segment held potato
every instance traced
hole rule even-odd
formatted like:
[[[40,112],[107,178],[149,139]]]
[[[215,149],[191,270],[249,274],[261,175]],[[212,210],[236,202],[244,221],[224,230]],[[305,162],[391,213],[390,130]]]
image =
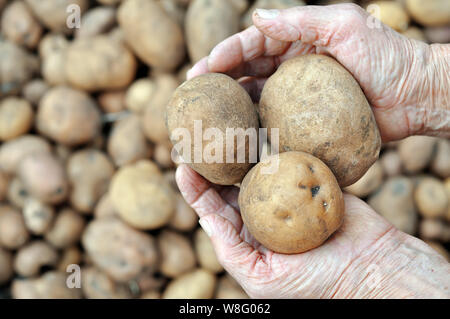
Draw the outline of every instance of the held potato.
[[[239,205],[244,223],[252,235],[267,248],[279,253],[290,254],[300,253],[317,247],[326,241],[342,224],[344,213],[344,198],[335,177],[327,166],[318,159],[311,155],[303,152],[287,152],[277,155],[273,155],[268,159],[277,165],[276,171],[265,174],[264,170],[268,168],[262,161],[251,169],[242,182],[239,197]]]
[[[170,185],[164,178],[158,167],[153,162],[146,160],[142,160],[133,165],[124,166],[116,173],[111,182],[110,189],[110,197],[120,217],[129,224],[134,227],[139,229],[148,230],[160,228],[168,223],[172,217],[175,209],[175,195]]]
[[[216,0],[193,0],[188,9],[185,23],[186,41],[191,61],[195,63],[204,57],[209,55],[211,51],[218,43],[239,31],[239,15],[236,9],[230,1]]]
[[[117,17],[120,27],[124,32],[126,41],[139,58],[150,66],[166,70],[171,70],[177,67],[182,61],[185,55],[184,40],[183,33],[181,27],[166,13],[161,4],[153,0],[127,0],[122,3],[118,10]]]
[[[413,19],[417,22],[425,26],[442,26],[450,24],[450,2],[447,0],[405,0],[407,10]]]
[[[43,135],[48,137],[59,143],[70,146],[74,146],[86,143],[93,140],[99,132],[100,128],[100,113],[94,100],[84,92],[63,86],[59,86],[51,89],[47,92],[41,100],[38,110],[36,123],[38,131]]]
[[[184,161],[211,182],[222,185],[232,185],[240,182],[256,160],[251,155],[256,155],[257,137],[259,124],[256,110],[247,92],[233,79],[223,74],[211,73],[196,77],[184,83],[177,89],[167,107],[167,125],[172,143],[176,146],[178,142],[186,144],[188,150],[183,149],[182,156]],[[196,144],[195,139],[201,138],[210,130],[214,131],[209,141],[203,141],[202,145]],[[227,129],[233,129],[236,134],[230,143],[226,142]],[[243,132],[248,130],[251,134],[244,137],[239,136],[239,130]],[[190,143],[186,141],[183,135],[189,131]]]
[[[2,100],[0,104],[0,141],[6,141],[11,140],[17,137],[25,134],[31,129],[33,122],[34,115],[33,110],[29,102],[22,98],[13,97],[9,97]]]
[[[283,63],[278,69],[267,81],[263,89],[259,106],[260,117],[262,126],[268,129],[269,138],[272,139],[272,129],[279,128],[279,152],[294,151],[301,151],[309,153],[320,159],[329,167],[336,177],[341,187],[349,186],[357,181],[370,167],[377,160],[381,145],[381,140],[374,116],[367,100],[358,84],[348,71],[332,58],[326,56],[310,54],[293,58]]]
[[[414,186],[411,180],[403,176],[399,176],[388,179],[385,184],[382,185],[381,189],[369,198],[368,203],[372,208],[391,223],[397,228],[409,234],[414,235],[416,231],[418,219],[418,215],[414,205],[414,200],[413,196]]]
[[[90,222],[83,233],[82,242],[84,248],[93,263],[116,281],[124,282],[135,278],[146,271],[155,269],[157,261],[157,253],[154,240],[152,236],[148,234],[132,228],[115,217],[104,217],[106,218],[96,219]]]
[[[166,288],[162,296],[163,299],[211,299],[213,296],[216,284],[216,278],[213,274],[206,270],[199,268],[191,272],[185,274],[171,281]]]
[[[177,277],[193,269],[196,264],[196,260],[192,245],[188,238],[176,233],[172,231],[164,230],[158,237],[158,245],[160,253],[160,270],[162,274],[168,277],[173,278]]]
[[[344,190],[352,194],[361,198],[365,197],[369,195],[377,189],[382,184],[384,172],[380,161],[378,161],[373,164],[365,174],[355,183],[345,188]]]
[[[74,41],[68,47],[66,52],[65,73],[68,83],[75,87],[85,91],[93,91],[115,89],[120,89],[129,85],[133,79],[135,75],[137,64],[135,59],[131,52],[121,43],[113,40],[106,36],[97,36],[90,38],[81,38]]]
[[[443,182],[433,177],[426,177],[420,181],[415,191],[414,198],[419,211],[424,217],[431,218],[442,217],[446,214],[449,203],[449,199]]]

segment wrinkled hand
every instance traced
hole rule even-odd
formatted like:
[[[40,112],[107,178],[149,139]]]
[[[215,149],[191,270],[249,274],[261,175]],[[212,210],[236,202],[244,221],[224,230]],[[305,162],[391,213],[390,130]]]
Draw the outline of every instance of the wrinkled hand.
[[[198,213],[201,226],[211,238],[219,261],[224,267],[240,284],[252,298],[371,298],[375,297],[394,298],[414,297],[431,298],[436,297],[449,298],[450,272],[450,264],[423,242],[397,230],[362,201],[351,195],[345,195],[346,211],[343,226],[321,246],[305,253],[294,255],[277,254],[260,245],[248,231],[241,218],[237,201],[239,191],[237,187],[224,187],[211,184],[186,165],[180,165],[176,173],[176,177],[179,188],[186,200]]]
[[[310,53],[320,53],[332,56],[351,72],[357,80],[365,93],[371,105],[384,141],[396,140],[414,134],[431,134],[445,136],[450,135],[448,76],[450,70],[449,45],[436,45],[430,46],[422,42],[406,38],[381,23],[376,24],[366,11],[353,3],[328,6],[308,6],[282,10],[256,10],[253,16],[254,26],[225,40],[214,48],[209,56],[198,62],[188,73],[188,78],[209,72],[218,72],[225,73],[237,79],[246,76],[252,77],[243,84],[249,91],[254,99],[258,100],[266,78],[271,75],[282,62],[295,56]]]

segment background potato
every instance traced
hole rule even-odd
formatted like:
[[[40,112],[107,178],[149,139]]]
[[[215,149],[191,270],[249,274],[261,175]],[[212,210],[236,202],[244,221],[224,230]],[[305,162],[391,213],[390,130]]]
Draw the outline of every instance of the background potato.
[[[320,159],[329,166],[335,175],[341,187],[349,186],[358,180],[378,158],[381,145],[380,135],[371,109],[359,85],[349,72],[333,59],[322,55],[304,55],[289,60],[283,63],[278,69],[267,81],[263,89],[259,106],[259,112],[262,126],[268,128],[269,139],[271,135],[271,129],[279,127],[279,144],[280,152],[293,151],[303,151],[311,154]],[[339,86],[334,85],[339,82]]]
[[[450,24],[450,3],[446,0],[429,0],[425,1],[421,0],[405,0],[406,7],[409,13],[415,21],[423,25],[428,26],[437,26],[446,25]]]
[[[175,92],[167,107],[167,125],[172,143],[177,144],[181,138],[173,134],[177,128],[187,129],[190,133],[191,141],[190,159],[187,154],[180,154],[191,167],[211,182],[222,185],[231,185],[241,182],[244,176],[251,167],[250,147],[257,145],[256,140],[250,141],[248,137],[238,145],[234,141],[234,157],[232,163],[227,163],[226,156],[228,148],[232,149],[232,145],[226,145],[224,137],[224,144],[209,142],[215,147],[222,150],[221,158],[208,164],[208,159],[203,158],[202,163],[195,163],[193,139],[198,132],[194,133],[196,120],[202,120],[202,136],[208,128],[218,129],[225,137],[226,128],[243,129],[259,129],[258,117],[252,101],[246,91],[233,79],[223,74],[211,73],[196,77],[182,84]],[[245,149],[245,163],[238,163],[238,148],[241,152]],[[202,156],[205,152],[205,142],[201,150]]]
[[[78,243],[82,235],[83,231],[85,227],[85,221],[81,215],[77,212],[70,208],[66,208],[59,211],[56,217],[52,226],[49,230],[45,235],[45,240],[55,247],[60,249],[70,247]]]
[[[376,17],[380,19],[381,23],[382,22],[397,31],[402,32],[407,30],[409,23],[409,17],[401,3],[397,1],[375,1],[369,4],[378,6],[376,14],[380,15]]]
[[[28,240],[30,236],[25,224],[24,219],[22,215],[16,208],[9,206],[2,205],[0,208],[0,246],[9,249],[17,249],[23,246]]]
[[[129,288],[126,284],[118,283],[105,274],[105,273],[94,267],[88,267],[82,269],[82,283],[81,287],[84,295],[89,299],[132,299],[132,294]]]
[[[253,24],[252,17],[253,12],[258,8],[263,9],[285,9],[293,7],[305,5],[305,2],[301,0],[256,0],[252,6],[251,6],[243,17],[241,23],[243,28],[249,27]]]
[[[82,37],[90,37],[105,33],[106,32],[111,30],[115,23],[116,11],[114,7],[108,6],[99,6],[88,11],[82,16],[81,23],[81,27],[75,31],[75,36],[79,38]]]
[[[8,251],[0,247],[0,285],[2,285],[7,282],[12,278],[14,273],[13,268],[13,260],[11,252]]]
[[[35,235],[41,235],[45,233],[50,227],[55,215],[54,208],[50,205],[44,203],[35,199],[31,198],[26,201],[24,206],[23,211],[24,220],[28,230]]]
[[[194,237],[194,241],[195,251],[197,258],[201,267],[214,273],[219,273],[224,270],[222,266],[217,259],[215,251],[210,238],[208,236],[203,230],[204,229],[199,228],[195,233]]]
[[[200,268],[193,271],[185,274],[175,279],[169,283],[162,296],[163,299],[208,299],[212,298],[214,293],[216,282],[216,277],[208,271]]]
[[[449,205],[449,200],[444,184],[437,179],[436,178],[426,177],[419,182],[416,190],[415,191],[414,198],[420,213],[425,217],[431,218],[444,216],[446,214],[448,205]]]
[[[166,276],[170,278],[177,277],[191,270],[196,266],[196,258],[190,241],[185,237],[174,232],[165,230],[158,237],[158,245],[160,253],[160,271]]]
[[[352,194],[361,198],[365,197],[370,194],[378,188],[382,184],[383,180],[383,174],[384,176],[383,168],[379,160],[373,164],[363,176],[355,183],[345,188],[344,190]]]
[[[409,173],[416,173],[428,166],[432,157],[434,148],[436,141],[435,137],[421,136],[412,136],[405,139],[400,142],[398,148],[398,152],[403,164],[404,169]],[[415,156],[411,156],[412,153]]]
[[[27,100],[20,98],[11,97],[3,99],[0,103],[0,141],[7,141],[22,135],[28,132],[32,126],[34,114],[32,108],[30,104]]]
[[[41,240],[37,240],[30,243],[19,249],[14,261],[14,268],[15,272],[21,276],[26,277],[30,277],[38,275],[41,267],[48,266],[56,265],[59,257],[57,251],[48,243]]]
[[[265,164],[261,162],[251,169],[242,182],[239,195],[239,204],[243,221],[254,238],[267,248],[279,253],[290,254],[300,253],[318,247],[342,225],[344,213],[344,201],[342,193],[335,178],[328,167],[318,159],[309,154],[301,152],[286,152],[278,155],[274,155],[269,158],[278,162],[277,170],[271,174],[262,174]]]
[[[194,229],[197,224],[198,220],[197,214],[195,212],[186,202],[180,194],[176,194],[176,207],[175,212],[172,218],[169,223],[169,226],[174,229],[180,231],[190,231]]]

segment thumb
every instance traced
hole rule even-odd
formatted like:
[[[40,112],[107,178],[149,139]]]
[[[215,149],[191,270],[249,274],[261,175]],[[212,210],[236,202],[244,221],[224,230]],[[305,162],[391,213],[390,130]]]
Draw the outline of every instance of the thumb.
[[[275,40],[292,42],[300,40],[304,43],[322,47],[331,47],[337,43],[344,41],[356,33],[368,28],[366,24],[368,14],[359,6],[352,4],[339,4],[341,5],[321,6],[303,6],[282,10],[272,10],[256,9],[253,15],[253,21],[255,26],[263,33],[267,36]]]

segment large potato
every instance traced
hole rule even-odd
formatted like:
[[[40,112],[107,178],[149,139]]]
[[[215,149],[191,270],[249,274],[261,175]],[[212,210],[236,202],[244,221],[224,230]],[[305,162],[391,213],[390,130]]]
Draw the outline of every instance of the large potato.
[[[125,34],[125,40],[136,54],[142,60],[150,66],[167,70],[171,70],[178,66],[182,61],[185,55],[184,40],[183,33],[179,25],[168,15],[160,4],[153,0],[128,0],[123,2],[119,8],[117,16],[118,21]]]
[[[155,269],[157,260],[157,253],[154,240],[151,235],[135,230],[118,219],[114,217],[105,217],[90,222],[83,234],[82,243],[85,250],[94,264],[101,269],[115,280],[122,282],[128,281],[135,278],[145,271]]]
[[[347,70],[332,58],[321,55],[304,55],[289,60],[283,63],[278,69],[267,81],[263,89],[259,106],[259,110],[262,126],[268,128],[268,134],[272,144],[278,141],[273,140],[273,129],[279,128],[279,152],[294,151],[303,151],[309,153],[322,160],[332,171],[336,177],[341,187],[349,186],[359,180],[375,161],[378,157],[381,145],[381,138],[370,106],[363,92],[356,81]]]
[[[164,178],[158,167],[151,161],[142,160],[133,165],[124,166],[118,171],[111,181],[110,190],[111,199],[120,217],[135,228],[147,230],[160,228],[169,222],[175,210],[175,195],[170,185]]]
[[[239,197],[239,204],[243,221],[252,235],[267,248],[279,253],[294,254],[303,252],[318,247],[339,228],[343,221],[344,211],[344,198],[335,177],[327,166],[318,159],[309,154],[301,152],[287,152],[272,156],[268,158],[278,165],[276,171],[265,174],[264,169],[269,168],[262,161],[251,169],[242,182]]]
[[[192,245],[188,238],[172,231],[164,230],[158,237],[158,245],[160,253],[160,269],[161,273],[168,277],[172,278],[177,277],[193,269],[196,264],[196,260]]]
[[[407,10],[414,20],[421,24],[425,26],[444,26],[450,24],[450,2],[447,0],[405,0]]]
[[[256,156],[257,138],[259,124],[256,110],[247,92],[235,81],[226,75],[211,73],[194,78],[184,83],[177,89],[167,107],[167,124],[171,140],[174,145],[179,142],[187,145],[188,150],[183,149],[182,156],[184,161],[211,182],[223,185],[232,185],[240,182],[251,167],[252,163],[251,153]],[[246,131],[248,129],[254,135],[240,138],[237,133],[230,146],[226,142],[226,133],[227,129]],[[203,145],[196,145],[196,139],[202,139],[205,133],[212,130],[211,142],[203,142]],[[185,136],[176,134],[181,127],[183,135],[188,132],[190,136]],[[190,143],[183,139],[190,137]],[[233,157],[228,156],[231,150]],[[200,153],[201,159],[196,155]]]
[[[186,38],[189,54],[194,63],[207,56],[210,52],[218,43],[239,31],[239,14],[233,5],[230,1],[216,0],[194,0],[190,5],[186,17],[185,26]]]
[[[106,36],[98,36],[91,38],[81,38],[74,41],[67,49],[66,53],[65,72],[68,83],[77,88],[87,91],[94,91],[110,89],[119,89],[128,86],[134,78],[137,66],[135,58],[127,48],[119,42],[113,40]]]
[[[41,100],[37,114],[37,128],[40,133],[50,138],[59,143],[70,146],[73,146],[86,143],[94,139],[99,132],[100,126],[100,113],[94,100],[84,92],[67,87],[59,86],[49,90]]]
[[[30,104],[27,100],[20,98],[12,97],[3,99],[0,103],[0,141],[7,141],[22,135],[26,133],[31,129],[33,122],[34,115],[33,110]]]
[[[214,292],[216,284],[216,277],[208,271],[200,268],[185,274],[171,281],[166,288],[162,296],[163,299],[209,299],[213,297]]]
[[[414,186],[412,181],[405,177],[400,176],[388,179],[378,192],[371,196],[368,201],[369,205],[376,211],[385,218],[397,228],[409,234],[415,234],[418,221],[418,215],[414,205],[414,200],[413,196]]]

